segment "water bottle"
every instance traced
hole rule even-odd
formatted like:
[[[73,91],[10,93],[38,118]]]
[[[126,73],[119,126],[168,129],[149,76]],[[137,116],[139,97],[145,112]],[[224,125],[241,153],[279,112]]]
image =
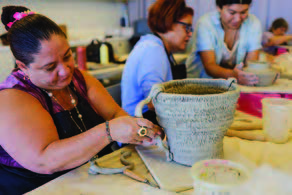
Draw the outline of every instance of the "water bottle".
[[[107,45],[104,43],[103,42],[100,48],[100,63],[103,64],[109,64],[109,54]]]
[[[86,52],[86,47],[80,46],[79,45],[76,49],[77,55],[77,62],[79,69],[83,70],[87,70],[86,63],[87,63]]]

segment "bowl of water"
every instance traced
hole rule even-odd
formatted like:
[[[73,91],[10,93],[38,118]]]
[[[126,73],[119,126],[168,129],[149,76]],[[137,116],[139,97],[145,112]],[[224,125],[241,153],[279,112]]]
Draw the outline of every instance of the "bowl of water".
[[[248,67],[244,68],[244,71],[253,73],[258,77],[259,81],[255,86],[269,86],[274,84],[278,78],[279,76],[279,71],[273,68],[272,67],[270,63],[261,61],[249,61],[248,63]]]
[[[223,194],[230,194],[233,188],[237,187],[243,184],[249,180],[250,176],[250,171],[244,166],[238,163],[229,160],[215,159],[206,160],[200,161],[194,164],[191,169],[191,174],[194,181],[194,194],[199,195],[212,194],[216,195]]]

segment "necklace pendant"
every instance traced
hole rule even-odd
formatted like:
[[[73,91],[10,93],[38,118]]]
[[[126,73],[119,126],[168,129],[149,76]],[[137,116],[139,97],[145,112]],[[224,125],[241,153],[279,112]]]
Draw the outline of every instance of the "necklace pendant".
[[[76,102],[76,100],[74,99],[72,99],[71,102],[74,106]]]
[[[81,113],[80,115],[79,113],[78,116],[81,120],[82,116]]]

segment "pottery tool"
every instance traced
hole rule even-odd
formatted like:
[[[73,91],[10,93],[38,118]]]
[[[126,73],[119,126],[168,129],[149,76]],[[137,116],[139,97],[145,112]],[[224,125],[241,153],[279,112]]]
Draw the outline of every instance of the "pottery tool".
[[[113,174],[118,174],[120,173],[125,175],[137,181],[151,185],[153,187],[159,188],[160,187],[153,183],[151,183],[147,178],[141,177],[143,176],[138,175],[132,171],[131,171],[134,167],[134,163],[127,160],[127,158],[131,156],[131,152],[127,151],[123,151],[125,152],[121,152],[120,160],[121,162],[124,166],[120,168],[108,168],[99,166],[97,161],[97,156],[93,157],[90,161],[91,166],[90,167],[88,171],[89,174],[94,174],[92,175],[100,174],[104,174],[108,175]]]
[[[149,171],[161,189],[179,193],[180,192],[188,190],[193,188],[193,181],[190,173],[191,167],[185,166],[174,162],[170,162],[166,160],[165,151],[159,147],[155,146],[148,146],[146,147],[138,145],[135,148],[141,158]]]

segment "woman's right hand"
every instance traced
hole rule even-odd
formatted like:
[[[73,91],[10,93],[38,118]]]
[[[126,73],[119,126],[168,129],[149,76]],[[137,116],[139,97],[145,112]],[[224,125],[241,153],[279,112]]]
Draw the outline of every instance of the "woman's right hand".
[[[255,74],[250,72],[246,72],[242,70],[243,66],[243,63],[241,63],[237,65],[236,66],[233,71],[234,71],[235,75],[235,76],[237,79],[239,84],[244,85],[252,86],[258,83],[259,82],[258,78]]]
[[[148,120],[143,118],[137,118],[129,116],[122,116],[124,117],[119,117],[109,121],[110,133],[113,140],[116,141],[124,143],[139,144],[143,144],[143,142],[151,143],[154,138],[155,137],[162,134],[161,130],[162,129]],[[147,136],[140,136],[138,135],[138,131],[142,126],[146,127],[148,131]]]

